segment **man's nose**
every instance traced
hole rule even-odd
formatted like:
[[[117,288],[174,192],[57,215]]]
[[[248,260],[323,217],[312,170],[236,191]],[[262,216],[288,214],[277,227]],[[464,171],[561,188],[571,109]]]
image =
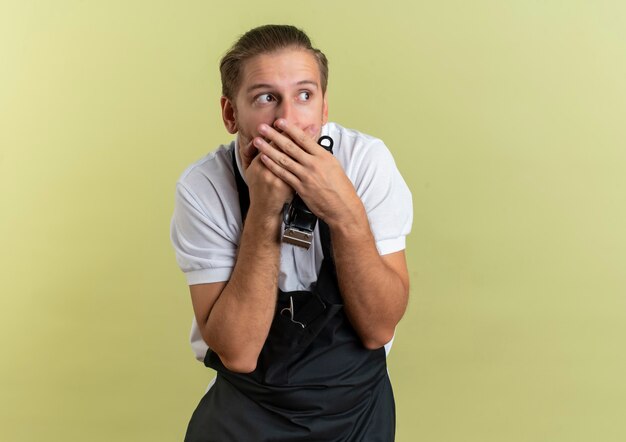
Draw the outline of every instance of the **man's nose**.
[[[284,100],[277,109],[276,115],[276,119],[282,118],[292,123],[297,124],[297,118],[296,111],[294,103]]]

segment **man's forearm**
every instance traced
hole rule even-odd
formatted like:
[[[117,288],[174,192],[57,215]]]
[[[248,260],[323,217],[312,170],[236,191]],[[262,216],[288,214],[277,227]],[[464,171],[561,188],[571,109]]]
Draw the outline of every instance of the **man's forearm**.
[[[364,209],[361,204],[360,210],[352,211],[350,219],[330,227],[333,244],[333,252],[340,287],[348,317],[366,347],[372,349],[379,348],[391,340],[397,324],[406,310],[408,299],[408,279],[403,255],[394,261],[379,255]]]
[[[276,301],[278,272],[280,260],[280,245],[278,237],[280,226],[280,219],[259,219],[252,206],[241,237],[237,260],[230,279],[209,313],[205,331],[211,348],[216,351],[226,366],[233,371],[246,372],[254,370],[260,352],[268,334],[274,314]]]

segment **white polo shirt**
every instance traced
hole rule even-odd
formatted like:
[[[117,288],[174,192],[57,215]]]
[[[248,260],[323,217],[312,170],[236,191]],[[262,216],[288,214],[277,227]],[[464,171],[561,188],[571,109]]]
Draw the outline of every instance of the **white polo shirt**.
[[[177,183],[174,212],[171,224],[171,240],[175,249],[177,262],[186,276],[189,285],[217,282],[228,280],[234,267],[242,226],[238,195],[232,165],[232,149],[236,151],[237,166],[244,177],[236,140],[227,145],[223,145],[186,169]],[[405,238],[411,230],[412,220],[412,206],[411,193],[396,167],[393,157],[382,141],[354,130],[346,129],[335,123],[329,123],[322,128],[322,135],[329,135],[334,141],[333,152],[363,202],[379,253],[384,255],[405,249]],[[282,291],[309,290],[317,278],[323,256],[318,230],[316,228],[312,246],[307,250],[287,244],[282,244],[280,269],[278,285]],[[197,360],[203,360],[208,348],[200,333],[194,317],[190,339]],[[388,353],[391,341],[386,347]]]

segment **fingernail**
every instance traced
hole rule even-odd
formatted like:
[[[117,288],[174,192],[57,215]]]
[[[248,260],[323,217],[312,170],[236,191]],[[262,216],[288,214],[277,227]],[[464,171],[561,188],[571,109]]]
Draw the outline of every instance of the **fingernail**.
[[[282,119],[278,119],[277,121],[276,119],[275,125],[280,128],[284,128],[286,125],[286,120]]]
[[[259,132],[263,133],[264,134],[269,130],[269,126],[265,124],[261,124],[259,127]]]

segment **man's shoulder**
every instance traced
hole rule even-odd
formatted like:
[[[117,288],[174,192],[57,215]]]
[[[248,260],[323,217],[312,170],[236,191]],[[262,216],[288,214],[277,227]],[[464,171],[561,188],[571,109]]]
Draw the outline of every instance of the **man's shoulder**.
[[[381,140],[373,136],[367,134],[355,129],[347,128],[335,122],[328,122],[325,128],[324,134],[329,135],[333,140],[338,139],[337,141],[344,141],[350,144],[358,143],[362,143],[366,144],[374,142],[381,142]]]
[[[324,134],[329,136],[333,139],[335,148],[333,152],[349,175],[360,167],[369,167],[366,165],[375,165],[383,159],[385,163],[387,158],[390,154],[389,150],[381,139],[354,129],[346,128],[334,122],[330,122],[325,127]]]
[[[230,143],[221,145],[216,149],[191,164],[183,171],[178,180],[178,184],[182,185],[189,188],[195,188],[199,185],[210,183],[217,184],[225,180],[229,181],[232,176],[232,152],[235,147],[235,140]]]

